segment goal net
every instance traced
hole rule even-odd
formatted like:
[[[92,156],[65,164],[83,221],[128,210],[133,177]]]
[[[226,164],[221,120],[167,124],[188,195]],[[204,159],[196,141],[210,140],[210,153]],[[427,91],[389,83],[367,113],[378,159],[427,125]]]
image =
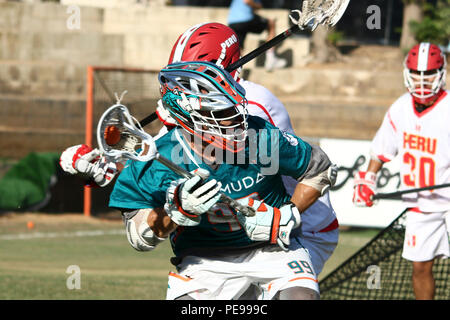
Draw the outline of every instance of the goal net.
[[[415,299],[412,284],[412,263],[402,257],[403,241],[405,232],[404,223],[406,216],[406,210],[387,227],[362,248],[338,267],[320,282],[321,299],[330,300],[403,300]],[[436,259],[433,268],[433,273],[435,280],[435,300],[450,300],[450,285],[449,281],[450,267],[450,259]]]
[[[141,120],[155,112],[158,100],[160,97],[158,75],[159,70],[114,67],[94,66],[89,66],[87,70],[87,89],[86,112],[86,129],[85,133],[86,137],[85,143],[93,147],[97,147],[96,132],[96,128],[99,120],[104,111],[116,103],[116,94],[120,97],[125,90],[126,92],[120,102],[128,108],[130,112],[136,119]],[[107,210],[108,197],[112,187],[111,186],[104,188],[85,188],[84,193],[84,214],[88,216],[94,211],[102,211]],[[155,135],[162,126],[160,121],[156,120],[145,126],[145,130],[151,135]]]

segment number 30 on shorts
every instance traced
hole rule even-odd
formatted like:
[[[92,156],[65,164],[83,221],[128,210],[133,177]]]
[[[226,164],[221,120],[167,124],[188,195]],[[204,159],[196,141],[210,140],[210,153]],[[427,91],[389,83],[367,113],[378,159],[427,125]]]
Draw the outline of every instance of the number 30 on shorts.
[[[313,275],[314,275],[314,271],[309,263],[309,262],[301,260],[295,261],[297,260],[295,260],[288,263],[287,262],[288,267],[292,269],[293,270],[295,274],[303,273],[307,273]]]

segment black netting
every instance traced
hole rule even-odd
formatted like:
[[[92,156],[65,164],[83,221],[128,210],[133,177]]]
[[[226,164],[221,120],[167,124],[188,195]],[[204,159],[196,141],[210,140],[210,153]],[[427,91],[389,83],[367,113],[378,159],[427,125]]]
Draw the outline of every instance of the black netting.
[[[362,300],[400,300],[415,299],[412,286],[412,263],[401,257],[405,232],[404,221],[406,214],[406,210],[386,228],[377,235],[366,245],[332,272],[320,282],[321,299],[334,300],[349,300],[353,299]],[[435,280],[435,300],[450,300],[450,286],[449,282],[450,264],[450,259],[436,259],[433,268],[433,273]]]

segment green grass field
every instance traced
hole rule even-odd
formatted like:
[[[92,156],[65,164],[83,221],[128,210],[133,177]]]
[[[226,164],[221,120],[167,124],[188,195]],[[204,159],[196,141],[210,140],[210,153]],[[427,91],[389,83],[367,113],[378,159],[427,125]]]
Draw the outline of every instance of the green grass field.
[[[171,254],[170,243],[166,241],[150,253],[140,253],[131,248],[127,241],[121,220],[93,218],[86,218],[79,214],[54,215],[34,214],[9,214],[0,216],[0,299],[31,299],[35,300],[44,299],[87,299],[116,300],[165,299],[168,272],[175,270],[169,261]],[[320,280],[359,249],[376,234],[378,230],[341,231],[339,244],[320,276]],[[66,273],[68,267],[74,265],[79,266],[81,273],[80,289],[68,289],[66,282],[72,273]],[[27,228],[27,221],[34,221],[34,229]]]

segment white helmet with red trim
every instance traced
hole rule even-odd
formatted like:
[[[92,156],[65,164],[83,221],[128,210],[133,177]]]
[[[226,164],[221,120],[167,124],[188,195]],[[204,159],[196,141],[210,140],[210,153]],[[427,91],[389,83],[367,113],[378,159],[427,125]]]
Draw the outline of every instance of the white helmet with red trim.
[[[424,42],[414,46],[409,52],[404,61],[404,81],[406,87],[413,97],[414,101],[420,104],[427,104],[435,100],[445,86],[446,72],[446,60],[445,56],[438,46],[434,44]]]
[[[225,25],[220,23],[204,23],[193,26],[184,32],[177,40],[173,47],[169,60],[169,64],[177,62],[198,61],[206,61],[211,62],[222,68],[225,68],[240,59],[240,48],[238,38],[236,34],[232,29]],[[240,68],[229,73],[236,81],[240,71]]]

